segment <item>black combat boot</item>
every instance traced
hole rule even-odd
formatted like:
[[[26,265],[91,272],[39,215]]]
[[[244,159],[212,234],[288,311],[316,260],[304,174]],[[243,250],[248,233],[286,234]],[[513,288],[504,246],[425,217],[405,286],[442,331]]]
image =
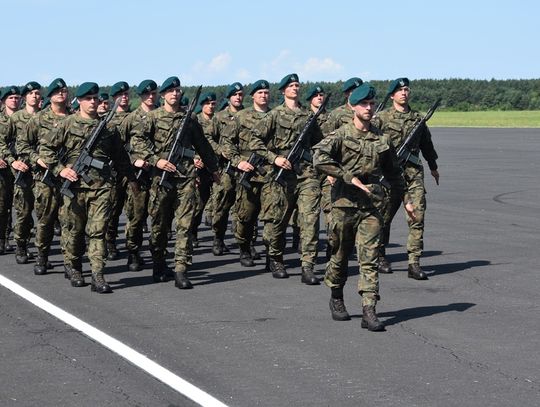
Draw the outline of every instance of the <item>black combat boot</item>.
[[[34,266],[34,274],[37,275],[43,275],[47,273],[47,258],[45,254],[43,252],[39,251],[37,256],[36,263]]]
[[[363,312],[361,324],[361,327],[370,331],[384,331],[385,329],[384,324],[377,318],[375,306],[373,305],[363,305]]]
[[[314,272],[313,265],[310,265],[306,266],[302,266],[301,277],[301,282],[306,284],[307,285],[318,285],[320,284],[319,280],[314,274]]]
[[[69,265],[64,263],[64,278],[69,279],[71,278],[71,275],[73,271],[72,267]]]
[[[140,259],[137,251],[133,251],[128,254],[127,267],[129,271],[138,271],[142,270],[142,266],[140,263]]]
[[[240,262],[242,266],[247,267],[251,267],[255,266],[255,264],[251,255],[251,253],[249,249],[249,246],[245,244],[241,244],[243,245],[240,245]]]
[[[198,234],[196,233],[194,233],[192,237],[192,247],[194,248],[198,248],[200,244],[198,238]]]
[[[152,277],[154,281],[154,282],[158,283],[159,282],[166,282],[168,281],[167,272],[166,274],[167,268],[165,260],[154,260]]]
[[[345,306],[343,298],[343,288],[331,288],[331,297],[329,305],[332,317],[333,320],[340,321],[347,321],[351,319],[351,318]]]
[[[69,275],[70,283],[72,287],[83,287],[87,284],[86,283],[82,274],[82,270],[81,272],[80,269],[70,268],[70,271]]]
[[[283,260],[282,258],[269,258],[269,271],[272,273],[272,277],[278,279],[284,279],[289,277],[284,265]]]
[[[25,241],[17,241],[17,246],[15,254],[17,264],[27,264],[28,262],[28,257],[27,246]]]
[[[393,273],[391,265],[388,261],[384,256],[379,256],[378,263],[378,272],[384,274],[389,274]]]
[[[188,279],[187,275],[186,266],[184,265],[177,265],[175,271],[175,286],[180,289],[192,289],[193,287],[192,282]]]
[[[107,259],[112,261],[118,259],[118,251],[115,242],[108,242],[106,245],[107,255]]]
[[[213,252],[214,256],[219,256],[223,255],[222,243],[221,239],[215,238],[214,239],[212,249],[212,254]]]
[[[91,290],[100,294],[108,293],[112,293],[113,292],[111,288],[107,282],[105,281],[104,276],[102,272],[98,272],[100,273],[92,273],[91,286]]]
[[[427,280],[428,278],[425,272],[422,271],[419,265],[419,263],[412,263],[408,265],[408,277],[411,278],[418,280]]]
[[[250,250],[251,256],[253,260],[259,260],[261,259],[261,255],[260,254],[255,248],[254,242],[251,242],[250,246]]]

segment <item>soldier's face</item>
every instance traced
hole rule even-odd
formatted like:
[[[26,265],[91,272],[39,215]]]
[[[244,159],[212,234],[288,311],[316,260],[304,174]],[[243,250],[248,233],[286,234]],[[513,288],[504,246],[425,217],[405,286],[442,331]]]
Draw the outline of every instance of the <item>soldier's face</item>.
[[[4,101],[6,107],[12,110],[14,110],[18,108],[20,100],[20,95],[10,95],[5,99],[5,103]]]
[[[141,96],[141,103],[142,103],[148,107],[153,108],[155,104],[157,97],[157,91],[151,91],[146,93]]]
[[[213,115],[215,111],[216,103],[215,101],[210,101],[203,104],[202,109],[203,113],[209,116],[211,116]]]
[[[108,112],[110,106],[109,101],[110,100],[104,100],[100,102],[97,107],[97,113],[99,114],[103,114]]]
[[[235,93],[229,98],[230,105],[231,104],[233,107],[238,108],[242,105],[243,101],[244,95],[243,91],[239,91]]]
[[[59,89],[52,93],[50,97],[51,103],[61,104],[66,102],[68,93],[68,89],[65,87],[60,89]]]
[[[80,111],[85,114],[91,116],[97,113],[97,108],[99,103],[99,99],[97,94],[92,94],[94,95],[87,95],[83,97],[78,99],[80,106]]]
[[[373,115],[375,108],[375,99],[367,99],[362,101],[358,104],[352,107],[356,117],[362,121],[370,121]]]
[[[122,108],[127,108],[129,105],[129,93],[130,92],[126,91],[115,96],[114,100],[120,99],[120,101],[119,106]]]
[[[324,100],[324,95],[323,93],[319,93],[311,99],[311,105],[317,109],[321,106]]]
[[[255,104],[262,107],[266,107],[268,105],[269,95],[269,90],[267,89],[263,89],[256,91],[253,95],[253,100]]]
[[[176,87],[178,88],[171,88],[164,92],[163,97],[165,101],[165,103],[171,106],[177,106],[182,96],[182,92],[180,87]]]
[[[286,98],[293,99],[297,98],[299,93],[300,84],[297,82],[291,82],[284,90],[284,95]]]
[[[409,100],[410,94],[410,89],[408,86],[404,86],[395,91],[393,95],[391,96],[394,102],[400,105],[407,105]]]
[[[27,105],[32,107],[36,107],[38,106],[41,99],[41,95],[40,90],[35,90],[28,92],[25,96],[25,101]]]

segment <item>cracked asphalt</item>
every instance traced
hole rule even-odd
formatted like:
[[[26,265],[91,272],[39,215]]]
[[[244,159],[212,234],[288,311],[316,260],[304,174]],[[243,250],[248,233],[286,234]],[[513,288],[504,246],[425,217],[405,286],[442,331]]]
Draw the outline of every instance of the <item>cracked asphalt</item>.
[[[61,259],[57,245],[51,258],[57,267],[48,276],[33,276],[32,265],[17,265],[13,255],[0,256],[0,273],[49,301],[120,340],[230,406],[514,406],[537,406],[540,398],[539,236],[540,214],[540,135],[538,129],[431,129],[440,160],[441,184],[437,187],[432,177],[426,180],[428,207],[426,218],[425,253],[421,263],[430,276],[428,282],[407,279],[405,214],[396,215],[388,254],[396,272],[381,276],[381,301],[376,309],[387,326],[386,332],[372,333],[360,328],[361,306],[355,290],[358,276],[356,261],[350,261],[350,278],[345,289],[345,299],[352,321],[333,322],[328,309],[329,289],[324,286],[309,287],[300,283],[299,256],[291,252],[285,257],[292,278],[277,281],[264,272],[264,259],[251,269],[239,267],[237,247],[229,255],[214,257],[211,253],[211,236],[207,227],[202,226],[202,246],[196,251],[191,276],[195,289],[188,291],[175,290],[173,283],[153,284],[149,265],[142,272],[126,272],[125,257],[109,264],[106,272],[115,293],[108,295],[91,294],[89,287],[71,288],[61,274]],[[195,404],[100,345],[0,286],[0,406],[191,406]],[[322,276],[325,262],[321,253],[317,273]]]

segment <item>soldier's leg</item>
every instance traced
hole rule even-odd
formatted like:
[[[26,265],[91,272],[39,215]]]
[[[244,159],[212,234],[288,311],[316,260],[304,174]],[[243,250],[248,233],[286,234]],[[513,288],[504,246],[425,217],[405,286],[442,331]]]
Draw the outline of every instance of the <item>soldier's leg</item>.
[[[192,224],[190,228],[190,232],[193,237],[195,247],[199,246],[198,245],[198,229],[201,223],[204,210],[208,201],[210,197],[211,193],[212,182],[210,174],[205,170],[199,170],[198,173],[198,182],[195,198],[194,214],[192,217]]]
[[[48,259],[50,248],[54,235],[54,223],[58,217],[59,199],[58,188],[49,186],[42,182],[36,181],[34,189],[36,198],[35,205],[37,224],[35,244],[38,251],[38,255],[34,269],[34,274],[45,274],[48,267]]]
[[[213,222],[212,227],[215,237],[214,239],[213,252],[218,255],[223,254],[225,248],[224,239],[228,223],[229,213],[235,202],[236,194],[236,180],[224,171],[221,178],[221,183],[213,186]]]
[[[33,181],[30,180],[28,185],[25,187],[16,186],[14,194],[14,206],[16,210],[16,218],[14,230],[14,237],[17,243],[16,260],[18,264],[23,264],[27,263],[29,258],[28,247],[34,222],[33,221],[32,213],[34,206]]]
[[[416,219],[412,220],[406,216],[409,229],[407,245],[408,257],[408,277],[420,280],[426,280],[428,275],[420,269],[420,258],[423,252],[423,247],[424,219],[426,208],[426,204],[425,191],[422,171],[421,176],[419,176],[409,183],[408,192],[415,208],[415,213]]]
[[[240,249],[240,261],[242,265],[247,267],[254,266],[253,257],[251,251],[251,244],[254,238],[257,219],[261,209],[261,192],[262,184],[254,182],[252,188],[245,188],[244,186],[238,185],[236,196],[236,201],[235,205],[236,211],[236,220],[235,237]]]
[[[8,217],[10,214],[11,203],[10,194],[10,185],[12,185],[12,178],[11,173],[9,169],[0,169],[0,255],[4,254],[6,250],[7,235],[8,221]]]
[[[80,190],[75,190],[73,198],[64,196],[62,214],[61,220],[63,224],[63,228],[62,232],[64,261],[71,285],[75,287],[82,287],[85,283],[82,274],[82,261],[86,246],[85,237],[85,233],[86,223],[88,218],[86,196],[86,191]]]
[[[144,225],[146,222],[149,194],[148,190],[142,189],[136,194],[133,193],[131,189],[129,189],[125,206],[125,210],[127,219],[126,228],[126,246],[128,250],[128,270],[133,271],[141,270],[143,265],[144,264],[140,255],[140,251],[142,247]]]
[[[378,253],[378,266],[379,272],[387,274],[392,273],[391,265],[386,258],[386,247],[389,243],[390,237],[391,224],[395,215],[402,204],[402,198],[394,194],[390,194],[389,196],[385,197],[385,201],[384,201],[380,211],[383,219],[383,224],[381,232],[381,238]]]
[[[320,209],[320,198],[321,196],[320,183],[318,179],[305,179],[297,185],[298,195],[297,205],[298,217],[298,226],[300,230],[300,240],[302,271],[302,282],[309,285],[315,285],[319,284],[319,280],[314,276],[314,267],[316,263],[319,237]]]
[[[110,197],[110,189],[105,188],[88,191],[87,196],[87,221],[85,230],[88,238],[88,258],[90,262],[92,275],[91,290],[100,293],[108,293],[113,291],[106,281],[103,274],[106,256],[105,231],[110,218],[112,209]]]
[[[106,240],[107,258],[110,260],[114,260],[118,258],[118,249],[116,245],[116,241],[118,236],[119,221],[127,195],[127,187],[122,179],[116,181],[110,193],[111,209],[111,215],[107,226]]]
[[[300,227],[298,221],[299,212],[297,206],[295,206],[291,215],[290,220],[289,222],[292,229],[292,235],[291,248],[295,251],[301,253],[300,248],[300,232],[301,234]]]
[[[190,241],[191,237],[189,231],[192,224],[195,204],[195,184],[193,180],[189,179],[180,181],[176,192],[174,207],[176,230],[175,257],[175,286],[181,289],[188,289],[193,287],[187,276],[187,268],[191,261]]]

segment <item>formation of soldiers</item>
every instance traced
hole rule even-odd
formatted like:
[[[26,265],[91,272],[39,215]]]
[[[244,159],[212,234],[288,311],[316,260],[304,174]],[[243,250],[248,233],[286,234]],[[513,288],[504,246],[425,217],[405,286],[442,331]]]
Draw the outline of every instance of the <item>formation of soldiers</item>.
[[[176,76],[168,78],[159,86],[152,80],[144,80],[135,88],[142,104],[130,112],[129,85],[123,81],[115,83],[108,94],[100,93],[98,84],[86,81],[77,88],[74,103],[69,103],[67,84],[59,77],[44,90],[37,82],[5,88],[1,94],[0,131],[0,255],[14,250],[17,263],[26,265],[33,256],[28,249],[36,216],[34,274],[43,275],[52,267],[48,259],[54,235],[59,235],[64,262],[64,274],[73,288],[86,286],[82,263],[86,252],[91,267],[91,289],[101,294],[113,291],[104,276],[105,262],[119,257],[117,242],[120,213],[128,217],[125,228],[128,271],[140,271],[145,266],[141,254],[147,218],[151,219],[149,248],[152,256],[152,279],[157,283],[173,279],[180,290],[193,288],[188,273],[198,241],[197,234],[206,207],[206,221],[214,233],[212,252],[216,257],[230,251],[224,239],[230,220],[240,255],[240,266],[253,268],[260,257],[254,246],[261,222],[267,270],[275,279],[290,277],[283,261],[287,228],[291,222],[301,261],[301,282],[308,285],[321,284],[314,272],[319,242],[321,208],[327,232],[327,262],[324,282],[331,289],[330,308],[333,320],[350,320],[343,298],[349,258],[356,247],[360,271],[358,286],[363,308],[362,327],[376,332],[385,329],[377,317],[376,305],[379,300],[379,273],[392,273],[392,268],[385,255],[392,220],[402,203],[405,209],[409,225],[408,252],[408,277],[422,281],[428,278],[420,266],[426,203],[421,152],[438,184],[437,157],[428,127],[423,125],[404,162],[398,161],[396,150],[422,116],[409,107],[410,86],[407,77],[392,81],[385,100],[391,100],[391,107],[376,113],[376,90],[359,78],[352,78],[343,83],[344,104],[328,113],[324,108],[326,95],[322,86],[313,86],[301,97],[300,80],[295,73],[284,76],[278,86],[284,102],[270,109],[269,82],[261,78],[246,89],[239,81],[228,86],[223,104],[218,107],[215,93],[206,93],[189,103]],[[167,246],[174,229],[174,271],[166,263]],[[245,93],[250,94],[250,106],[244,106]],[[11,232],[17,246],[10,245]]]

